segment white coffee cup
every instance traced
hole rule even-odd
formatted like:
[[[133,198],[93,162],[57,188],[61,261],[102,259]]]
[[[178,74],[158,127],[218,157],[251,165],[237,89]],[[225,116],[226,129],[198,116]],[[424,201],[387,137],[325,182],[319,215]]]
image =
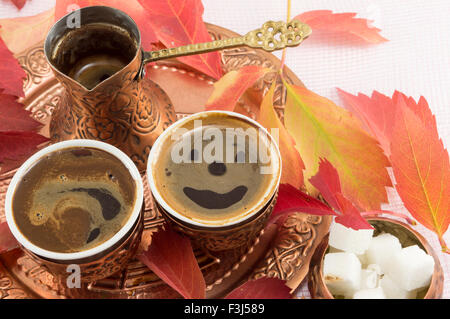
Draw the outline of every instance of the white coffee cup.
[[[139,218],[142,210],[143,200],[143,185],[141,176],[136,166],[130,158],[123,152],[117,148],[109,144],[94,140],[82,139],[65,141],[53,144],[39,151],[32,156],[17,170],[10,183],[6,194],[5,209],[6,220],[11,232],[21,246],[33,254],[52,261],[66,263],[69,261],[82,261],[94,256],[101,256],[102,252],[106,252],[122,241],[129,233],[135,225]],[[83,251],[67,253],[50,251],[42,248],[29,241],[22,233],[17,226],[13,216],[12,204],[16,188],[23,178],[26,173],[41,159],[48,154],[57,151],[69,148],[78,148],[76,147],[98,149],[106,152],[112,155],[120,161],[128,170],[136,185],[136,197],[133,209],[128,219],[119,231],[106,241],[99,245]]]
[[[282,165],[280,152],[276,140],[261,124],[246,116],[238,113],[226,111],[206,111],[199,112],[179,120],[167,128],[157,139],[151,149],[147,163],[147,176],[151,193],[155,200],[156,207],[167,221],[178,230],[188,235],[208,249],[213,250],[227,249],[250,242],[263,226],[271,212],[275,203],[281,176]],[[215,221],[197,218],[192,218],[180,213],[165,200],[161,192],[160,185],[157,185],[156,170],[162,150],[166,143],[171,143],[170,139],[177,135],[176,130],[211,116],[224,116],[248,124],[255,129],[271,151],[270,156],[271,164],[270,181],[267,188],[257,201],[237,215],[223,220]]]

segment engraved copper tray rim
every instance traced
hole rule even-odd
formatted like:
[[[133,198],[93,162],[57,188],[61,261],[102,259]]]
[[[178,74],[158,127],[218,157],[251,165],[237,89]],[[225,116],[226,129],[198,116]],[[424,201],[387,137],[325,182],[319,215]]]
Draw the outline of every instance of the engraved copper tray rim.
[[[278,232],[278,239],[276,243],[272,242],[277,232],[272,229],[263,230],[253,244],[243,250],[227,251],[220,255],[210,253],[196,248],[195,253],[207,283],[207,297],[214,298],[221,297],[244,281],[265,276],[274,277],[286,280],[288,286],[294,291],[306,276],[312,254],[328,230],[330,218],[297,213],[290,216]],[[176,298],[180,296],[166,285],[144,265],[135,260],[131,262],[126,270],[109,278],[89,284],[83,292],[64,289],[55,283],[52,276],[24,256],[21,250],[15,250],[0,256],[0,298],[100,298]],[[23,102],[37,120],[46,125],[41,129],[42,134],[48,136],[48,124],[51,113],[58,104],[62,88],[53,76],[42,52],[42,44],[31,47],[17,58],[27,73],[27,78],[24,84],[26,95]],[[195,85],[205,86],[201,90],[212,89],[214,80],[175,60],[165,60],[146,68],[151,75],[162,76],[161,84],[156,81],[174,101],[169,88],[163,86],[177,77],[184,77],[182,81],[196,81]],[[224,73],[248,65],[254,64],[277,69],[280,62],[274,55],[261,50],[244,48],[222,50],[222,61]],[[272,73],[259,80],[250,91],[238,103],[237,110],[253,118],[262,97],[269,88],[276,75]],[[161,216],[153,216],[152,202],[148,205],[150,196],[147,192],[147,206],[144,226],[143,245],[150,243],[151,234],[163,224]],[[278,79],[274,100],[274,106],[282,118],[286,93],[282,84]],[[208,29],[214,39],[236,36],[236,33],[215,25],[207,24]],[[0,175],[0,206],[4,204],[4,196],[9,180],[15,172],[11,171]],[[291,70],[285,67],[284,75],[287,82],[299,85],[303,85]],[[182,117],[202,109],[193,110],[177,110],[177,116]],[[144,185],[148,191],[147,178],[143,176]],[[4,221],[3,211],[0,209],[0,222]],[[164,79],[170,73],[170,81]]]

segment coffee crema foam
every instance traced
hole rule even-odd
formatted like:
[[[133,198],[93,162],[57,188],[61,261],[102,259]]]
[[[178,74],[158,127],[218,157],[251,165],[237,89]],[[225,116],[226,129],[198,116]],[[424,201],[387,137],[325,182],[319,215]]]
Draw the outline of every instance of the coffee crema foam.
[[[115,157],[107,152],[98,149],[86,147],[74,147],[61,150],[48,154],[36,162],[23,177],[15,191],[12,204],[14,219],[19,230],[28,240],[38,247],[55,252],[70,253],[83,251],[98,246],[112,237],[122,228],[131,215],[136,199],[136,183],[123,163]]]
[[[267,134],[260,132],[255,125],[242,119],[222,114],[213,114],[197,119],[202,121],[201,127],[195,127],[194,121],[188,121],[178,128],[184,129],[185,133],[180,134],[172,132],[162,143],[152,164],[152,172],[155,184],[162,198],[173,210],[189,219],[203,223],[218,225],[242,218],[263,201],[267,202],[271,198],[264,198],[269,188],[273,187],[274,175],[279,174],[279,165],[278,158]],[[222,149],[222,160],[213,161],[207,158],[210,153],[214,155],[216,151],[209,152],[212,144],[216,138],[211,132],[211,128],[221,133],[223,138]],[[267,160],[263,162],[259,156],[254,156],[255,151],[265,153]],[[236,134],[230,142],[230,136],[226,131],[232,129]],[[248,128],[256,130],[257,135],[246,134]],[[187,147],[183,149],[180,145],[190,140]],[[227,141],[232,144],[232,148],[227,147]],[[272,173],[261,173],[267,171]]]

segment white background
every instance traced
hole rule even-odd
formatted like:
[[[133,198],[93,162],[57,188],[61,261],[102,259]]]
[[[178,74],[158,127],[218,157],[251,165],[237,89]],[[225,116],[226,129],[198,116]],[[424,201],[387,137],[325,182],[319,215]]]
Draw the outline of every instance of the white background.
[[[396,89],[417,99],[422,95],[426,98],[436,118],[439,132],[447,149],[450,145],[450,20],[450,1],[445,0],[292,0],[292,17],[308,10],[326,9],[338,12],[357,12],[359,17],[374,20],[374,25],[382,30],[381,34],[391,41],[378,45],[344,45],[337,37],[326,43],[312,37],[297,48],[288,50],[286,65],[292,69],[310,90],[340,103],[335,88],[337,87],[354,94],[359,92],[369,95],[375,90],[390,96]],[[204,20],[227,28],[242,34],[258,27],[267,20],[286,20],[287,0],[203,0],[205,9]],[[8,0],[0,0],[0,18],[32,15],[48,9],[54,5],[55,0],[29,0],[24,8],[19,12]],[[439,252],[439,245],[434,234],[419,226],[418,230],[425,235],[438,252],[446,277],[444,289],[444,298],[450,298],[450,255],[445,255]],[[389,190],[390,204],[383,208],[406,212],[395,192]],[[450,246],[450,230],[444,237]],[[306,287],[302,287],[300,294],[306,293]]]

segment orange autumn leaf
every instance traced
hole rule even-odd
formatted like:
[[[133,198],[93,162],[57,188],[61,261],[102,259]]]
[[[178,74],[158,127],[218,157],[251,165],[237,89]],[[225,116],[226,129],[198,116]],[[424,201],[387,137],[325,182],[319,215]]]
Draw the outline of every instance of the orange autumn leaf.
[[[287,99],[285,113],[285,126],[296,142],[296,146],[305,164],[305,179],[309,179],[318,172],[320,158],[326,158],[336,169],[339,175],[342,189],[342,194],[362,210],[376,210],[380,208],[380,204],[387,202],[386,186],[392,186],[386,167],[389,166],[389,162],[376,140],[364,131],[357,120],[348,111],[329,100],[314,93],[305,88],[286,84],[287,90]],[[317,194],[317,190],[307,180],[306,185],[312,194]]]
[[[0,35],[9,49],[11,51],[15,54],[21,53],[32,46],[43,40],[54,22],[55,7],[39,14],[32,16],[0,19]]]
[[[365,42],[375,44],[389,41],[383,37],[379,33],[381,30],[370,25],[371,21],[360,18],[355,18],[356,13],[334,13],[330,10],[315,10],[303,13],[293,18],[312,26],[313,34],[317,34],[317,31],[319,31],[336,34],[343,34],[352,37],[354,37]]]
[[[227,73],[214,84],[214,89],[205,106],[205,110],[218,110],[233,111],[238,100],[245,92],[248,89],[260,78],[272,70],[268,68],[264,68],[256,65],[243,66],[238,70],[234,70]]]
[[[436,233],[444,251],[450,252],[443,239],[443,235],[447,231],[450,221],[450,165],[448,153],[438,135],[434,118],[425,101],[413,105],[411,100],[405,99],[399,94],[395,100],[396,111],[394,127],[392,131],[391,144],[391,161],[396,182],[395,186],[405,206],[414,218],[424,226]]]
[[[275,88],[275,83],[273,83],[270,89],[266,94],[261,104],[259,113],[256,120],[267,129],[271,133],[275,133],[274,129],[278,130],[278,136],[274,135],[275,139],[278,137],[278,145],[280,150],[282,161],[282,170],[281,183],[286,183],[298,188],[302,187],[304,184],[303,175],[303,171],[305,167],[301,157],[295,146],[295,141],[289,134],[277,114],[273,106],[273,99]]]

